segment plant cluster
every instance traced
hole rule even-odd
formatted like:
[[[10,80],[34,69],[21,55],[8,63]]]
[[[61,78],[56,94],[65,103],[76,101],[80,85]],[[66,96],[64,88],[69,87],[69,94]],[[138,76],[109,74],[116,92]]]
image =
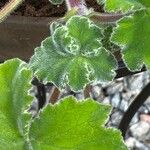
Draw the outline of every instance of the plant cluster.
[[[68,11],[65,16],[57,21],[52,23],[50,27],[51,35],[41,42],[41,46],[36,48],[34,53],[28,64],[16,58],[7,61],[0,65],[0,120],[1,124],[0,129],[0,150],[59,150],[127,150],[122,138],[120,131],[112,128],[106,128],[105,125],[111,110],[110,106],[104,105],[94,101],[90,98],[83,100],[78,100],[71,96],[58,101],[55,105],[49,104],[40,110],[36,116],[32,116],[28,110],[33,98],[29,93],[32,86],[31,82],[34,76],[44,83],[52,82],[57,87],[61,90],[65,90],[69,88],[75,92],[82,91],[87,85],[112,81],[116,75],[115,71],[117,68],[117,61],[114,56],[114,52],[119,50],[123,53],[123,58],[127,66],[131,70],[140,70],[144,63],[150,69],[150,57],[149,53],[150,33],[150,2],[147,0],[121,0],[96,0],[99,4],[104,6],[104,10],[113,14],[110,20],[108,14],[99,13],[87,8],[84,0],[65,0],[68,7]],[[61,4],[64,0],[49,0],[54,4]],[[17,4],[17,0],[13,3],[14,9]],[[5,17],[0,15],[0,20]],[[115,23],[116,17],[119,19]],[[10,13],[11,8],[7,13]]]

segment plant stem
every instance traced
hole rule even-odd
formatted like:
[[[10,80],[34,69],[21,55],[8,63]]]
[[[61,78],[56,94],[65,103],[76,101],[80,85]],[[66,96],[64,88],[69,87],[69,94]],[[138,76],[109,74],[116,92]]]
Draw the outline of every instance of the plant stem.
[[[51,104],[55,104],[57,101],[60,94],[60,92],[58,88],[56,87],[54,87],[52,94],[50,98],[50,102]]]
[[[66,5],[68,9],[68,11],[72,10],[73,8],[77,8],[78,10],[78,15],[86,15],[88,11],[88,8],[87,8],[85,0],[66,0]]]
[[[127,14],[120,14],[122,13],[115,14],[101,13],[94,13],[96,14],[92,13],[94,14],[90,14],[89,18],[93,20],[94,21],[99,22],[97,23],[102,23],[107,24],[116,23],[116,21],[117,21],[126,15]]]
[[[85,99],[90,97],[91,87],[90,83],[89,85],[86,86],[84,90],[84,97]]]

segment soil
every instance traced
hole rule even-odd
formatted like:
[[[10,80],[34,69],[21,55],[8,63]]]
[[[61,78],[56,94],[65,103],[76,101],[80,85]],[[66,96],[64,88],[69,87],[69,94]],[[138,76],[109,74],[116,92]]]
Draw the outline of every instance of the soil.
[[[65,14],[67,10],[64,2],[62,5],[53,5],[48,1],[50,0],[25,0],[16,11],[11,14],[15,15],[24,16],[41,17],[60,17],[65,15],[63,14]],[[101,6],[98,5],[96,1],[97,0],[86,0],[88,8],[89,7],[91,7],[95,9],[93,10],[100,11],[101,11]],[[10,0],[0,0],[0,8],[1,8]]]

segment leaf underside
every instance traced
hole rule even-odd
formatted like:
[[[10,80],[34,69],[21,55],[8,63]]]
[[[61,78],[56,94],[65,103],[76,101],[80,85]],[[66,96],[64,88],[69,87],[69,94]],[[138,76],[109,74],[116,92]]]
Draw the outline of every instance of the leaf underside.
[[[35,119],[31,126],[30,130],[30,134],[29,136],[32,147],[33,150],[90,150],[127,150],[127,148],[123,142],[120,132],[115,129],[109,128],[105,128],[104,125],[108,117],[110,111],[110,107],[105,105],[100,104],[90,99],[77,101],[74,97],[67,97],[59,102],[58,104],[54,105],[49,105],[41,112],[39,117]]]
[[[116,69],[116,62],[113,56],[103,48],[101,41],[102,39],[101,29],[88,19],[89,18],[84,17],[74,16],[63,26],[57,28],[53,34],[42,42],[41,47],[36,48],[34,56],[30,59],[30,66],[33,70],[36,76],[40,79],[46,82],[48,81],[52,82],[61,89],[65,88],[69,85],[73,91],[78,91],[84,88],[87,83],[94,81],[110,81],[114,78],[115,74],[113,70]]]
[[[25,145],[25,125],[27,122],[30,116],[25,114],[24,112],[28,107],[32,100],[32,98],[28,95],[25,93],[32,87],[29,83],[31,79],[31,73],[32,72],[27,69],[26,68],[26,64],[18,59],[12,59],[0,65],[0,124],[1,122],[0,129],[0,150],[23,150]]]

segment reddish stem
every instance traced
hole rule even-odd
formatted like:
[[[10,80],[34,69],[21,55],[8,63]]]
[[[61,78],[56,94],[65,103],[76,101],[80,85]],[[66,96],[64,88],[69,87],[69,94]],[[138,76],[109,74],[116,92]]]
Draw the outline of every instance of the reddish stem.
[[[90,17],[91,19],[97,22],[103,23],[107,23],[105,24],[109,23],[113,23],[117,21],[122,18],[122,17],[126,15],[127,14],[120,14],[122,13],[118,14],[114,14],[102,13],[99,15],[94,15]]]
[[[60,92],[58,88],[56,87],[55,86],[52,94],[50,98],[50,103],[55,104],[57,101],[60,94]]]
[[[92,89],[91,85],[87,85],[84,90],[84,98],[87,99],[85,98],[90,98],[91,87]]]
[[[66,0],[66,4],[69,12],[72,8],[77,8],[78,10],[78,15],[86,15],[87,13],[88,8],[87,8],[85,0]]]

